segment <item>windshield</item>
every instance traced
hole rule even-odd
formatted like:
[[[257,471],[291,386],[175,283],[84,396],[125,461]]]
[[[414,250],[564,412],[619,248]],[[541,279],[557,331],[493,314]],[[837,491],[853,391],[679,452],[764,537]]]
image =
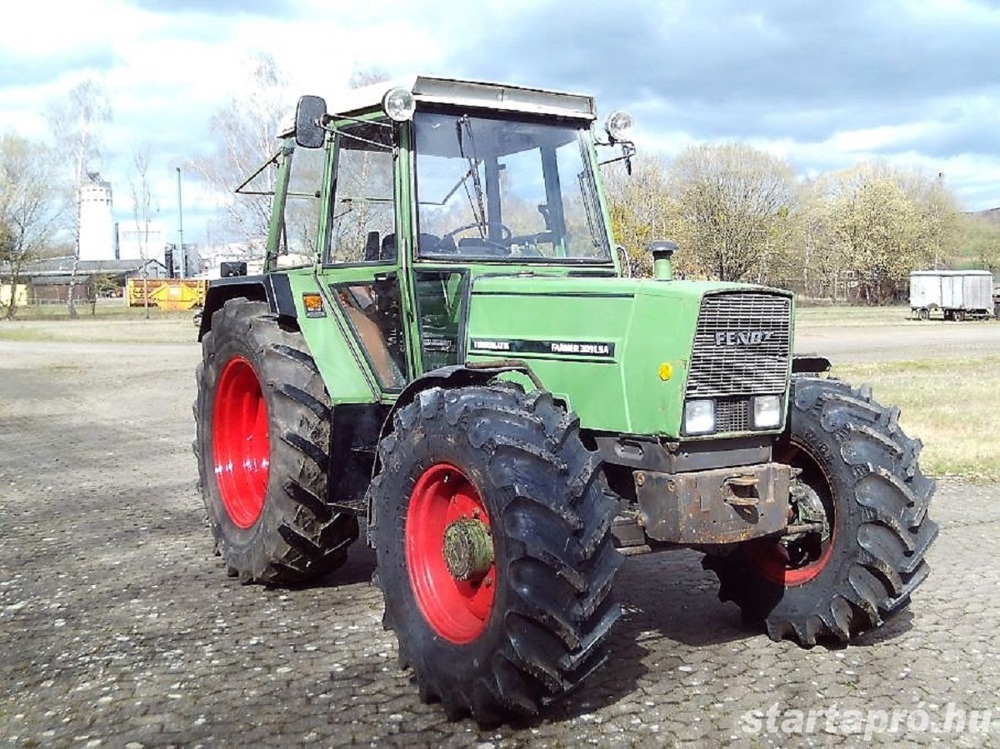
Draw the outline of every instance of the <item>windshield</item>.
[[[586,129],[568,124],[547,124],[507,119],[421,112],[415,116],[418,223],[419,227],[418,250],[420,257],[436,258],[487,259],[513,258],[528,261],[610,262],[610,253],[586,149]]]

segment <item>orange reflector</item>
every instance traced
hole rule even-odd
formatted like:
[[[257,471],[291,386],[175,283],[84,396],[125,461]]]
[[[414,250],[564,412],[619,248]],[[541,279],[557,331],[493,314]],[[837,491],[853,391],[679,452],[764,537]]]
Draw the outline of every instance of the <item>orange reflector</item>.
[[[670,364],[666,362],[659,364],[658,372],[659,378],[663,381],[667,381],[671,378],[673,373],[672,368]]]
[[[307,317],[320,317],[326,314],[324,309],[321,295],[317,293],[305,293],[302,297],[304,309]]]

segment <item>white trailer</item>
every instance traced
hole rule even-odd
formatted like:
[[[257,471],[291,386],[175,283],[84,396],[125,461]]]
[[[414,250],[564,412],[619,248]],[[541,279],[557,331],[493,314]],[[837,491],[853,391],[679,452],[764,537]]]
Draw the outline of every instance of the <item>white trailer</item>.
[[[989,271],[981,270],[960,271],[956,270],[913,271],[910,275],[910,304],[912,312],[916,318],[926,320],[939,311],[945,320],[984,319],[994,317],[994,305],[993,276]]]

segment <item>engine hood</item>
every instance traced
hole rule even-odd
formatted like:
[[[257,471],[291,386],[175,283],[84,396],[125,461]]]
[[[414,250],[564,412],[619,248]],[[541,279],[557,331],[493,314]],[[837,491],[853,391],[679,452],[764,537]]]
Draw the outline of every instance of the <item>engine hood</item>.
[[[707,296],[752,290],[755,294],[774,295],[791,302],[788,292],[726,283],[570,277],[518,276],[488,276],[476,278],[472,284],[464,347],[470,362],[517,358],[528,364],[547,388],[576,412],[585,428],[623,433],[677,437],[680,433],[680,423],[702,300]],[[751,345],[761,331],[750,325],[727,332],[733,345]]]

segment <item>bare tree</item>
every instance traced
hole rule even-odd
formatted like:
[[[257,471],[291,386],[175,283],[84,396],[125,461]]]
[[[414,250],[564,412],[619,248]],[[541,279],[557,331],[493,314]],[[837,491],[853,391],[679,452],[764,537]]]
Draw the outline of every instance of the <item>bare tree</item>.
[[[159,210],[153,198],[149,181],[150,151],[148,144],[143,144],[135,147],[132,154],[132,168],[130,172],[129,183],[133,206],[133,214],[139,242],[139,251],[142,264],[143,293],[145,318],[149,320],[149,288],[148,277],[150,224],[153,217]]]
[[[902,290],[909,271],[930,261],[929,246],[925,240],[927,231],[920,211],[892,171],[877,164],[863,164],[856,167],[822,177],[817,183],[819,198],[817,205],[827,216],[825,243],[830,251],[843,259],[843,266],[853,274],[857,287],[858,300],[872,304],[890,303]]]
[[[193,168],[220,198],[220,206],[225,216],[225,228],[252,246],[262,248],[270,224],[271,200],[276,174],[274,168],[264,168],[247,187],[252,194],[234,195],[234,189],[268,161],[278,147],[277,137],[282,125],[290,122],[297,95],[289,90],[286,77],[272,56],[258,51],[252,59],[248,93],[234,96],[211,117],[211,127],[216,140],[215,152],[192,163]],[[387,80],[387,76],[379,70],[354,70],[348,86],[354,88]],[[311,164],[293,171],[304,179],[313,179],[316,166]],[[299,215],[293,219],[300,223],[311,218],[313,213],[299,205]],[[316,232],[314,226],[304,232]]]
[[[233,97],[211,117],[211,130],[216,139],[216,150],[209,156],[194,161],[192,166],[220,198],[228,229],[252,245],[263,246],[263,240],[267,235],[270,216],[270,194],[274,187],[275,173],[273,169],[265,169],[252,184],[253,191],[260,194],[234,197],[234,189],[270,158],[277,145],[276,139],[282,119],[290,115],[294,104],[287,90],[287,81],[271,55],[259,52],[253,59],[249,94]]]
[[[943,174],[931,177],[918,170],[892,170],[892,176],[900,185],[914,206],[920,217],[919,227],[922,232],[918,240],[932,260],[934,269],[941,268],[958,243],[960,230],[960,212],[956,199],[946,185]]]
[[[69,143],[72,162],[73,183],[76,194],[76,208],[73,228],[74,242],[74,257],[68,293],[67,304],[70,317],[77,318],[74,296],[80,253],[80,225],[82,205],[82,191],[89,164],[100,156],[101,147],[100,126],[111,121],[112,117],[111,107],[104,88],[94,80],[88,79],[79,83],[71,89],[66,99],[53,102],[50,106],[50,120],[56,130],[55,135],[58,143]]]
[[[787,252],[797,198],[797,187],[792,169],[782,160],[743,143],[694,146],[681,153],[670,166],[668,174],[669,191],[677,205],[683,237],[679,237],[690,249],[704,273],[726,281],[765,281],[771,274],[771,269],[777,258]]]
[[[620,162],[604,167],[604,181],[615,239],[626,250],[630,268],[635,276],[651,275],[652,261],[644,249],[649,241],[660,239],[678,239],[679,228],[677,207],[667,188],[664,162],[659,156],[633,156],[631,175]],[[682,246],[674,263],[679,267],[686,266],[690,250]]]
[[[348,82],[348,88],[355,89],[388,81],[389,77],[383,70],[376,68],[365,69],[355,68],[352,72]]]
[[[12,297],[5,313],[6,319],[14,319],[18,306],[17,289],[25,266],[38,258],[40,254],[55,238],[60,229],[64,228],[64,217],[68,199],[67,191],[58,188],[57,166],[50,149],[15,135],[7,134],[0,136],[0,266],[6,267]]]

